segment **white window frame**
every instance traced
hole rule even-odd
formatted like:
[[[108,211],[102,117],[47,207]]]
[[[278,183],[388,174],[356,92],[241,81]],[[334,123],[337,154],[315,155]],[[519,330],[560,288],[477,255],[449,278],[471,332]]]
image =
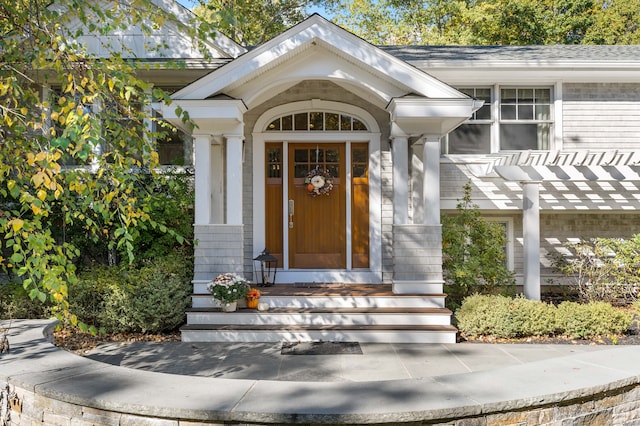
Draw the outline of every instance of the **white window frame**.
[[[459,90],[464,91],[483,89],[491,89],[491,119],[476,120],[472,117],[464,122],[463,124],[491,125],[491,132],[490,153],[498,153],[502,151],[514,151],[512,150],[501,150],[500,129],[501,124],[550,124],[548,146],[535,150],[540,150],[544,151],[557,148],[561,139],[559,132],[562,128],[561,117],[559,110],[561,110],[559,97],[562,92],[562,86],[557,84],[547,85],[505,85],[495,84],[491,86],[483,85],[459,85]],[[545,89],[550,91],[549,111],[549,119],[545,120],[502,120],[501,114],[502,96],[502,89]],[[474,154],[449,154],[449,138],[447,134],[447,137],[443,138],[442,153],[448,155],[453,155],[468,156]]]

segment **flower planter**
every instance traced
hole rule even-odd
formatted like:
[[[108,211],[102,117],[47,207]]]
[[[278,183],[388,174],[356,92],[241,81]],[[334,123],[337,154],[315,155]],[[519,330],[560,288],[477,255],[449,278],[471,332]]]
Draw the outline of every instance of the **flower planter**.
[[[258,307],[259,299],[257,298],[247,298],[246,301],[247,308],[253,309],[257,309]]]
[[[237,302],[233,301],[235,302],[221,303],[221,308],[223,312],[235,312],[237,309]]]

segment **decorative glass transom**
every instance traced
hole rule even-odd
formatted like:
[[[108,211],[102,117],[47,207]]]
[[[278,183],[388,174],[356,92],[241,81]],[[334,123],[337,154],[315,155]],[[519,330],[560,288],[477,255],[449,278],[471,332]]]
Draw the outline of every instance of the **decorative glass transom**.
[[[339,113],[318,111],[312,111],[285,115],[273,120],[266,128],[267,131],[368,131],[367,127],[362,121],[355,117]]]

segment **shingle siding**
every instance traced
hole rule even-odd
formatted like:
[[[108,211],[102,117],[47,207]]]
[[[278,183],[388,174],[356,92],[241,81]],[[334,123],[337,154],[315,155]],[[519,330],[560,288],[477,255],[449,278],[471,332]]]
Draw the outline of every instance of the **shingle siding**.
[[[640,84],[606,83],[594,83],[590,84],[564,84],[563,89],[563,150],[586,149],[598,150],[607,149],[640,149]]]

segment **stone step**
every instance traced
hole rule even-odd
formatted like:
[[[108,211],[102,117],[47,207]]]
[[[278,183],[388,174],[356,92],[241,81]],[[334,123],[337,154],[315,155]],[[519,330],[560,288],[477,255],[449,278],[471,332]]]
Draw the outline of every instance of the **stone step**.
[[[202,324],[273,325],[399,325],[409,323],[416,325],[450,325],[452,311],[442,308],[336,308],[332,309],[312,308],[271,308],[267,311],[257,311],[253,309],[240,309],[232,313],[224,313],[220,309],[202,308],[192,308],[187,311],[187,323],[191,325]]]
[[[327,341],[348,341],[390,343],[455,343],[457,331],[455,327],[448,325],[313,325],[306,326],[296,325],[253,325],[219,324],[217,325],[186,325],[181,328],[182,340],[186,342],[268,342]]]

